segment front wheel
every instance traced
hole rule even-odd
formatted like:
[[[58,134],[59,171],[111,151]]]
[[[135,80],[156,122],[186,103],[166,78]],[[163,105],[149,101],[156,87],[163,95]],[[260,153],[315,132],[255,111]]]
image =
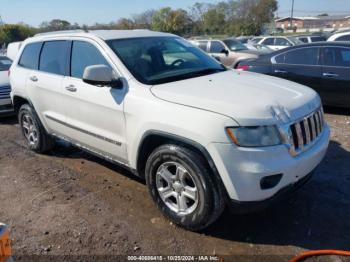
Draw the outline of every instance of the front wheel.
[[[205,228],[215,221],[221,214],[224,208],[224,201],[218,185],[215,179],[209,170],[205,161],[202,156],[195,151],[182,146],[169,144],[161,146],[154,150],[147,161],[146,168],[146,181],[153,199],[164,215],[178,225],[190,230],[197,231]]]

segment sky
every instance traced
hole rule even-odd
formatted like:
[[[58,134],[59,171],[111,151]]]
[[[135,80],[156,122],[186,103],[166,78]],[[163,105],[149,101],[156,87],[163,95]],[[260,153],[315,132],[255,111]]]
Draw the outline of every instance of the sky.
[[[196,2],[203,2],[216,3],[218,0],[158,0],[0,0],[0,15],[5,23],[14,23],[23,22],[33,26],[37,26],[43,21],[48,21],[57,18],[66,20],[72,23],[86,24],[90,25],[96,22],[103,23],[108,23],[112,21],[116,21],[122,17],[129,17],[133,14],[137,14],[149,9],[156,9],[162,7],[169,6],[175,8],[182,8],[187,9]],[[295,0],[295,15],[300,16],[316,15],[320,13],[339,14],[350,14],[350,0]],[[290,15],[291,4],[292,0],[278,0],[279,4],[279,8],[278,15],[281,17]]]

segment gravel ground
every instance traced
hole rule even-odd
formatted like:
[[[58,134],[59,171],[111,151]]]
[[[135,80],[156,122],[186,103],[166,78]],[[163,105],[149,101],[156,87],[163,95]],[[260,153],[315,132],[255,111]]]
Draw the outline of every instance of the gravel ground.
[[[350,111],[346,110],[326,108],[326,118],[332,129],[332,140],[326,158],[319,167],[313,179],[299,191],[290,201],[278,204],[260,213],[242,216],[233,216],[227,212],[211,227],[200,233],[186,231],[173,225],[163,217],[152,202],[144,182],[134,177],[127,171],[119,167],[103,161],[66,144],[60,142],[55,150],[48,155],[36,155],[25,148],[16,120],[12,118],[0,119],[0,221],[10,225],[13,249],[17,261],[54,261],[56,257],[59,261],[86,261],[94,255],[93,261],[114,261],[127,259],[116,255],[223,255],[226,261],[285,261],[304,250],[315,249],[350,249]],[[313,259],[313,261],[347,261],[334,257]]]

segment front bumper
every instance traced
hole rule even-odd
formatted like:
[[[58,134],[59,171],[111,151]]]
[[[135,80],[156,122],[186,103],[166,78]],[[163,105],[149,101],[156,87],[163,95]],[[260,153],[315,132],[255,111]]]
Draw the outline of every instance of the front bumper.
[[[243,214],[256,212],[267,208],[275,203],[277,203],[287,199],[287,198],[293,194],[310,180],[314,174],[314,170],[312,172],[293,184],[291,184],[279,190],[276,194],[269,198],[262,201],[247,201],[243,202],[234,200],[229,200],[228,206],[231,212],[235,214]]]
[[[241,203],[246,202],[258,202],[270,199],[277,194],[283,189],[300,181],[309,174],[317,167],[324,157],[328,148],[330,133],[330,128],[326,126],[314,145],[306,151],[296,156],[291,155],[287,147],[283,145],[261,148],[246,148],[238,147],[231,143],[212,143],[208,145],[208,150],[214,162],[229,196],[231,200]],[[282,173],[282,177],[277,185],[269,189],[262,189],[260,183],[263,178],[269,176],[277,175]]]
[[[0,116],[5,116],[14,114],[14,110],[11,99],[0,99]]]

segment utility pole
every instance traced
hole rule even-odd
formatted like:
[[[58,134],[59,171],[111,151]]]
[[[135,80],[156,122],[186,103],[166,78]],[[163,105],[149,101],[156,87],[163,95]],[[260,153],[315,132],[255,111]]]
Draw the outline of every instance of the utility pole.
[[[293,30],[293,22],[294,8],[294,0],[292,0],[292,6],[291,10],[290,25],[292,26],[290,26]]]

